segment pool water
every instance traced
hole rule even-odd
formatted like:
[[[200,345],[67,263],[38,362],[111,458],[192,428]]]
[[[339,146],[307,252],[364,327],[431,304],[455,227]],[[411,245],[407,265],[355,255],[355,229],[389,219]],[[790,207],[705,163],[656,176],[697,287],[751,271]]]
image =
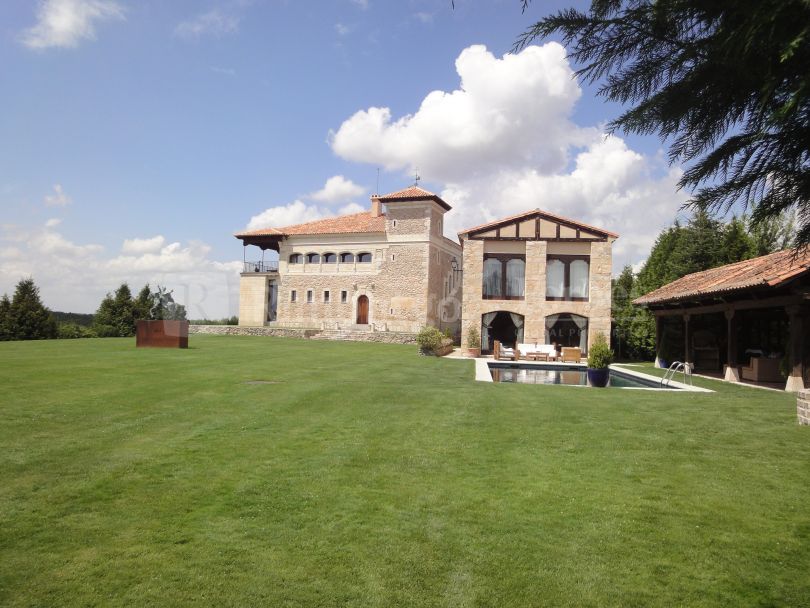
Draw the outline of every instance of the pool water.
[[[488,363],[493,382],[504,382],[534,384],[550,384],[580,386],[588,386],[586,369],[580,366],[540,365],[531,365],[516,363]],[[610,369],[608,386],[618,388],[637,388],[676,389],[671,386],[662,387],[658,379],[651,378],[647,380],[626,374],[614,369]]]

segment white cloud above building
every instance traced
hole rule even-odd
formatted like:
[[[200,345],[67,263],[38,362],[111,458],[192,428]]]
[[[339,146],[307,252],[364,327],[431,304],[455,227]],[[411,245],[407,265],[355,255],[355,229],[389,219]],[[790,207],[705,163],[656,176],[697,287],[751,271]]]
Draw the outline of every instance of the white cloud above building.
[[[452,91],[430,91],[415,111],[396,118],[388,107],[372,107],[358,111],[329,134],[332,151],[345,160],[381,165],[388,170],[410,175],[417,169],[426,181],[443,185],[440,193],[454,208],[444,223],[448,233],[537,207],[622,234],[614,247],[614,269],[645,257],[659,231],[668,224],[687,197],[675,189],[681,170],[669,168],[661,158],[647,156],[630,149],[621,137],[606,135],[600,125],[579,125],[571,118],[582,93],[562,46],[553,42],[497,58],[480,44],[463,49],[456,61],[460,87]]]

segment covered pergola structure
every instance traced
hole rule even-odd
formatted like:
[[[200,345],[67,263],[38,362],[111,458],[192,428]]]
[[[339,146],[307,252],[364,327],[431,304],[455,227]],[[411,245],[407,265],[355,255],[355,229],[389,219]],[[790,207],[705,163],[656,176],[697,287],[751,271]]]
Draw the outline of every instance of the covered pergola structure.
[[[810,338],[810,249],[800,250],[792,249],[688,275],[634,300],[634,304],[646,307],[656,316],[656,364],[660,365],[678,360],[691,363],[697,372],[722,373],[725,380],[732,381],[747,380],[758,383],[780,386],[784,383],[785,390],[797,391],[810,386],[808,371]]]

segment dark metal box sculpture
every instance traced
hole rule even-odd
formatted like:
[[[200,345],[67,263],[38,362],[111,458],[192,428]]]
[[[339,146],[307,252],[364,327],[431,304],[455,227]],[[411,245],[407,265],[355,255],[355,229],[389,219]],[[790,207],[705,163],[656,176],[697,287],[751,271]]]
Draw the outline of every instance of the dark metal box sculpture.
[[[136,347],[188,348],[189,321],[167,320],[157,320],[153,321],[137,320],[136,341]]]

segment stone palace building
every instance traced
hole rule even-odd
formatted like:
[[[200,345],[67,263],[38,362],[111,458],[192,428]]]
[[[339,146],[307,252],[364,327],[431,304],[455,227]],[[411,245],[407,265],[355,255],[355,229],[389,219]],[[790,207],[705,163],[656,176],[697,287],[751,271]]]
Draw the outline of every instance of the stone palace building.
[[[506,344],[528,341],[580,346],[585,353],[596,332],[610,336],[612,247],[617,234],[536,209],[459,232],[459,244],[443,236],[443,216],[452,207],[437,195],[415,186],[391,194],[371,196],[371,210],[284,227],[272,227],[235,234],[245,245],[262,249],[262,262],[246,262],[241,276],[239,325],[377,332],[415,332],[429,324],[465,337],[471,326],[479,327],[483,352],[491,352],[494,339]],[[267,249],[278,252],[279,261],[263,262]]]

